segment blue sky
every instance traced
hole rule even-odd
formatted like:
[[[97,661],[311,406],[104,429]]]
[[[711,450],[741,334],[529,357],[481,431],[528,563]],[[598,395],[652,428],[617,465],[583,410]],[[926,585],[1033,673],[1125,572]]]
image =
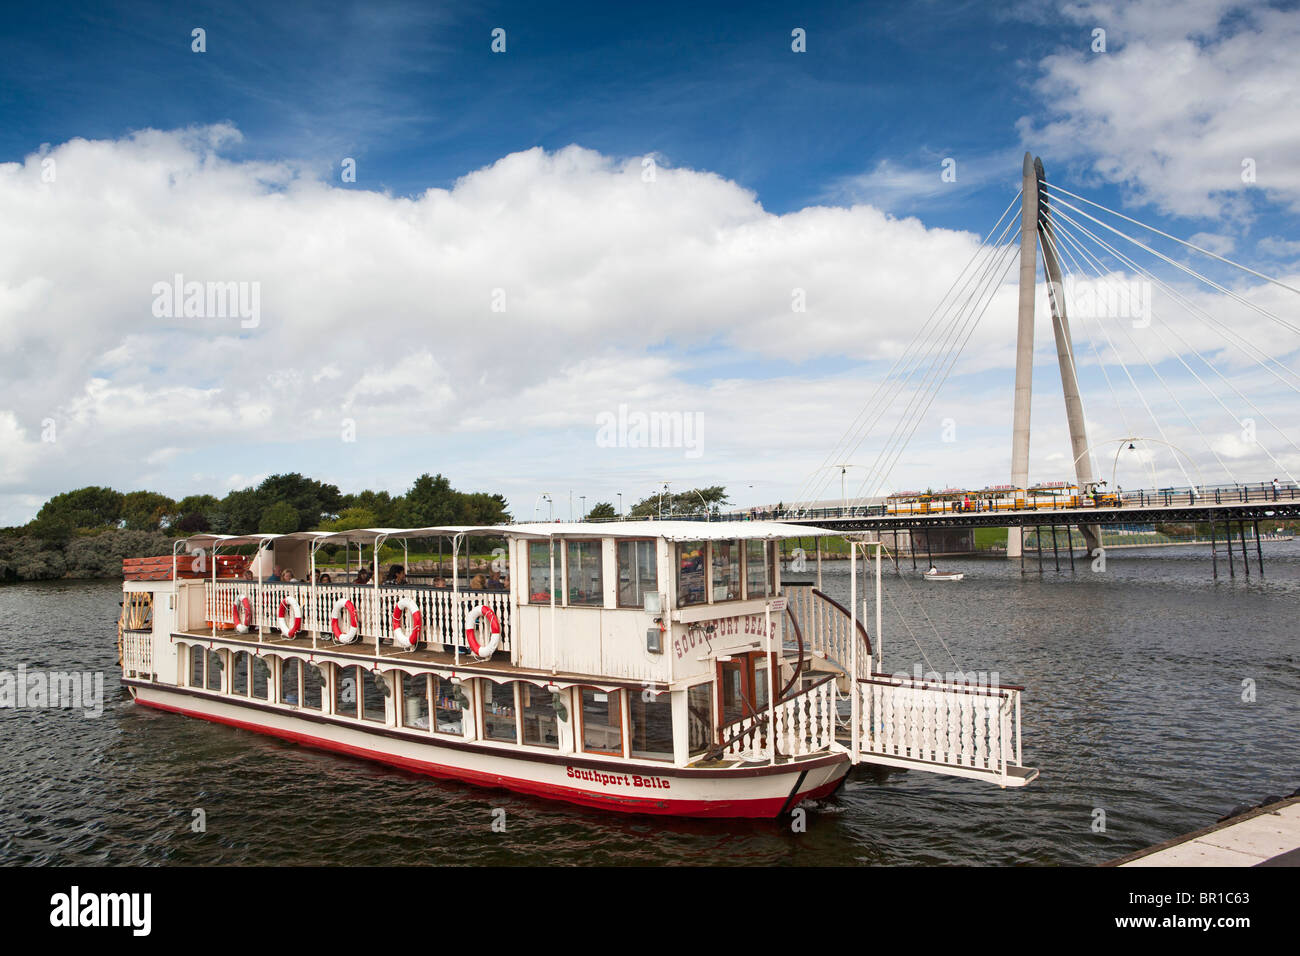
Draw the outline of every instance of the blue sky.
[[[788,499],[833,443],[1014,193],[1024,149],[1042,153],[1051,180],[1275,275],[1295,275],[1300,258],[1297,108],[1279,73],[1298,39],[1296,4],[1242,5],[1223,0],[1145,0],[1136,4],[980,3],[542,5],[524,4],[58,4],[10,9],[0,44],[0,158],[12,211],[0,242],[16,252],[0,270],[0,333],[28,365],[0,396],[0,432],[17,450],[0,479],[0,523],[25,520],[42,500],[71,483],[217,492],[279,470],[301,470],[344,486],[405,488],[421,470],[444,470],[459,487],[504,490],[523,514],[538,491],[585,487],[588,500],[643,497],[660,481],[734,485],[741,504]],[[924,439],[894,484],[1005,481],[1012,285],[1005,285],[922,435],[965,413],[961,454]],[[268,321],[256,328],[150,321],[148,288],[178,272],[200,279],[262,282]],[[704,415],[712,441],[701,461],[676,450],[594,448],[592,416],[629,399],[640,408]],[[1099,435],[1121,431],[1122,396],[1112,402],[1099,364],[1082,373]],[[1060,417],[1044,389],[1039,474],[1059,478]],[[179,430],[149,416],[191,401],[206,406],[199,425]],[[1257,469],[1300,468],[1286,433]],[[523,304],[503,318],[480,308],[498,287]],[[1170,351],[1156,362],[1176,388],[1195,386]],[[646,156],[661,170],[657,193],[635,193]],[[1040,324],[1040,381],[1053,374],[1050,330]],[[1230,444],[1238,424],[1228,412],[1204,446]],[[339,420],[358,420],[359,444],[339,449]],[[791,316],[790,289],[807,289],[809,312]],[[512,453],[512,468],[484,461],[483,445]],[[1245,277],[1202,259],[1197,266],[1235,284]],[[40,183],[41,161],[53,158],[59,181]],[[339,180],[342,159],[356,160],[356,183]],[[62,427],[58,443],[38,439],[45,421]],[[492,29],[506,30],[506,53],[492,53]],[[792,29],[806,30],[806,53],[792,52]],[[190,50],[194,27],[206,30],[206,52]],[[956,161],[956,182],[940,179],[944,159]],[[1272,343],[1289,362],[1296,343]]]

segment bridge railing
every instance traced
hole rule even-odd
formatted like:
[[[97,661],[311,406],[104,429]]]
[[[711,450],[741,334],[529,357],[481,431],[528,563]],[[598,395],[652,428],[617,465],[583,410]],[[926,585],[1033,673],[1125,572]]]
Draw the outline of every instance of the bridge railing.
[[[1005,507],[991,509],[986,501],[966,507],[962,501],[929,502],[886,506],[880,505],[777,510],[757,509],[713,515],[711,520],[802,520],[872,518],[894,515],[920,515],[1013,510],[1018,511],[1076,511],[1089,508],[1102,509],[1133,507],[1139,508],[1244,504],[1300,500],[1300,484],[1280,481],[1192,487],[1175,487],[1099,492],[1095,499],[1092,495],[1052,496],[1050,501],[1026,501],[1023,506],[1009,509]]]

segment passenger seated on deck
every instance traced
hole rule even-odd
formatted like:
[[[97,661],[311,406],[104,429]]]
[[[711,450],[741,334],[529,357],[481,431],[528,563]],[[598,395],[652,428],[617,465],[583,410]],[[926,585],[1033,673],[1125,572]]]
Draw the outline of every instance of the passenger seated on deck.
[[[358,571],[354,580],[353,583],[357,585],[364,585],[370,583],[372,576],[371,571],[363,568]]]
[[[272,574],[267,579],[268,583],[279,583],[281,580],[281,569],[278,567],[273,567]]]
[[[323,573],[318,576],[318,584],[326,585],[332,583],[331,577],[329,573]]]
[[[399,564],[392,564],[389,568],[382,583],[387,586],[404,583],[405,579],[405,574],[403,566]]]
[[[474,590],[482,590],[486,589],[486,583],[482,574],[477,574],[470,580],[470,588]]]
[[[499,571],[494,570],[490,572],[487,584],[487,588],[493,590],[504,590],[504,585]]]
[[[433,586],[435,588],[446,588],[450,586],[446,578],[441,576],[439,576],[434,579]]]

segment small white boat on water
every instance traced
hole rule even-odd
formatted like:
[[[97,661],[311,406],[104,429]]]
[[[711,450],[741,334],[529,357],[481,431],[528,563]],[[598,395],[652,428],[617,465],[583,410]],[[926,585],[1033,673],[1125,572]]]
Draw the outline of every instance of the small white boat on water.
[[[924,575],[925,580],[935,582],[954,582],[963,580],[965,573],[952,571],[941,571],[932,566],[928,570]]]

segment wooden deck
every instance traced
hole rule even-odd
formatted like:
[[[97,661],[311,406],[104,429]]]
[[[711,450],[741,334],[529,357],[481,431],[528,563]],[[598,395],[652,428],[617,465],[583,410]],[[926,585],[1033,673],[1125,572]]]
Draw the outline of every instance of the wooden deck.
[[[267,632],[259,639],[256,633],[240,634],[233,630],[217,630],[215,640],[229,646],[237,645],[266,652],[289,650],[308,653],[344,664],[372,664],[378,661],[419,669],[455,670],[467,676],[479,675],[554,680],[566,683],[588,683],[599,686],[637,689],[668,690],[668,683],[610,678],[597,675],[519,667],[509,662],[509,652],[499,651],[488,661],[479,661],[463,650],[458,664],[453,650],[433,650],[427,644],[409,651],[381,642],[377,653],[374,639],[364,640],[344,645],[322,637],[314,641],[310,635],[287,639],[278,633]],[[209,641],[214,639],[210,629],[174,633],[174,637]]]

